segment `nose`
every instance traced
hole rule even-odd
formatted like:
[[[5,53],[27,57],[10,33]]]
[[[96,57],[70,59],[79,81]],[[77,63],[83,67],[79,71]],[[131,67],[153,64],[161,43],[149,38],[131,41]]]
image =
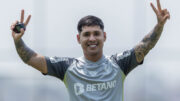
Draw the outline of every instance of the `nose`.
[[[89,38],[90,41],[95,41],[96,40],[94,35],[92,33]]]

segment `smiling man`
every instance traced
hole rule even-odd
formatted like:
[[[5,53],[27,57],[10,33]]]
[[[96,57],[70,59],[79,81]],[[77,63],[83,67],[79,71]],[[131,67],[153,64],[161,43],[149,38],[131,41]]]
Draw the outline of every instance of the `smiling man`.
[[[95,61],[99,60],[102,56],[103,52],[103,46],[106,39],[106,33],[104,31],[104,26],[102,20],[94,16],[87,16],[83,18],[79,21],[78,26],[78,32],[81,33],[77,35],[77,37],[79,44],[81,44],[83,51],[84,55],[88,60]]]
[[[155,45],[159,39],[163,29],[166,20],[170,18],[170,15],[167,9],[161,9],[159,0],[157,0],[157,5],[158,9],[157,10],[151,2],[151,6],[155,13],[157,17],[158,22],[152,31],[144,37],[142,41],[133,48],[129,50],[109,56],[105,56],[103,53],[103,46],[106,39],[106,34],[104,31],[104,25],[101,19],[97,17],[91,15],[84,17],[79,21],[77,29],[79,33],[77,36],[78,43],[81,45],[84,55],[84,56],[78,58],[60,57],[46,57],[36,53],[32,50],[26,46],[21,38],[25,32],[23,28],[21,29],[21,33],[15,33],[13,30],[18,21],[11,25],[12,34],[15,44],[18,53],[21,58],[26,64],[30,65],[40,71],[45,75],[49,75],[54,76],[61,79],[65,84],[67,88],[70,97],[70,101],[123,101],[123,86],[124,80],[128,73],[138,65],[143,63],[143,59],[147,54]],[[26,27],[31,17],[30,14],[24,23],[24,10],[22,10],[20,23],[23,23]]]

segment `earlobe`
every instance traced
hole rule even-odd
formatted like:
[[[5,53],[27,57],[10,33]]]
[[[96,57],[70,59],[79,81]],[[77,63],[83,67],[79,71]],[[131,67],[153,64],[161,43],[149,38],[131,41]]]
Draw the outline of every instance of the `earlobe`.
[[[77,40],[80,45],[80,36],[81,35],[77,34]]]

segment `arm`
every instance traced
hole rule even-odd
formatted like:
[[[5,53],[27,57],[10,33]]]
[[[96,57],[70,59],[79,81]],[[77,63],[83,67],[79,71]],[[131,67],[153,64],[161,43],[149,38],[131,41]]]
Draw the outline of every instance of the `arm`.
[[[22,37],[25,31],[23,30],[25,29],[21,29],[21,33],[15,33],[13,30],[15,26],[18,22],[17,20],[14,24],[13,23],[11,27],[12,33],[12,34],[16,48],[18,54],[23,61],[25,63],[32,66],[33,67],[38,70],[42,72],[43,73],[47,73],[47,68],[46,64],[45,57],[40,55],[36,53],[28,47],[26,46],[21,37]],[[23,23],[24,17],[24,10],[22,10],[21,13],[21,18],[20,22]],[[29,15],[27,19],[24,23],[24,24],[26,27],[31,17],[31,15]]]
[[[26,46],[22,39],[21,39],[16,42],[15,40],[15,44],[17,52],[20,57],[23,61],[25,63],[32,66],[33,67],[38,70],[42,72],[43,73],[47,73],[47,68],[46,64],[45,57],[36,53],[28,47]]]
[[[152,8],[156,14],[158,22],[158,23],[152,31],[144,37],[142,41],[137,45],[136,45],[134,49],[135,49],[135,53],[137,62],[139,62],[140,63],[151,49],[155,46],[160,37],[163,30],[164,25],[167,19],[170,19],[170,15],[168,11],[166,10],[168,9],[163,9],[162,11],[159,0],[157,0],[157,4],[158,8],[157,10],[151,2],[151,6]]]

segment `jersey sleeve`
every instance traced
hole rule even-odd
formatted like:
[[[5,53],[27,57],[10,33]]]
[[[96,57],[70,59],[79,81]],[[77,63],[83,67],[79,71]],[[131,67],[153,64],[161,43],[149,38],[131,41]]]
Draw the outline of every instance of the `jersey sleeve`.
[[[45,57],[47,65],[47,70],[48,70],[46,74],[43,75],[49,75],[54,76],[61,79],[62,81],[64,78],[64,76],[67,69],[73,62],[74,58],[60,57]]]
[[[112,56],[115,61],[119,66],[126,76],[132,69],[133,69],[138,65],[142,64],[143,62],[143,61],[139,63],[137,62],[135,54],[135,50],[133,49],[125,51],[123,53],[112,55]]]

